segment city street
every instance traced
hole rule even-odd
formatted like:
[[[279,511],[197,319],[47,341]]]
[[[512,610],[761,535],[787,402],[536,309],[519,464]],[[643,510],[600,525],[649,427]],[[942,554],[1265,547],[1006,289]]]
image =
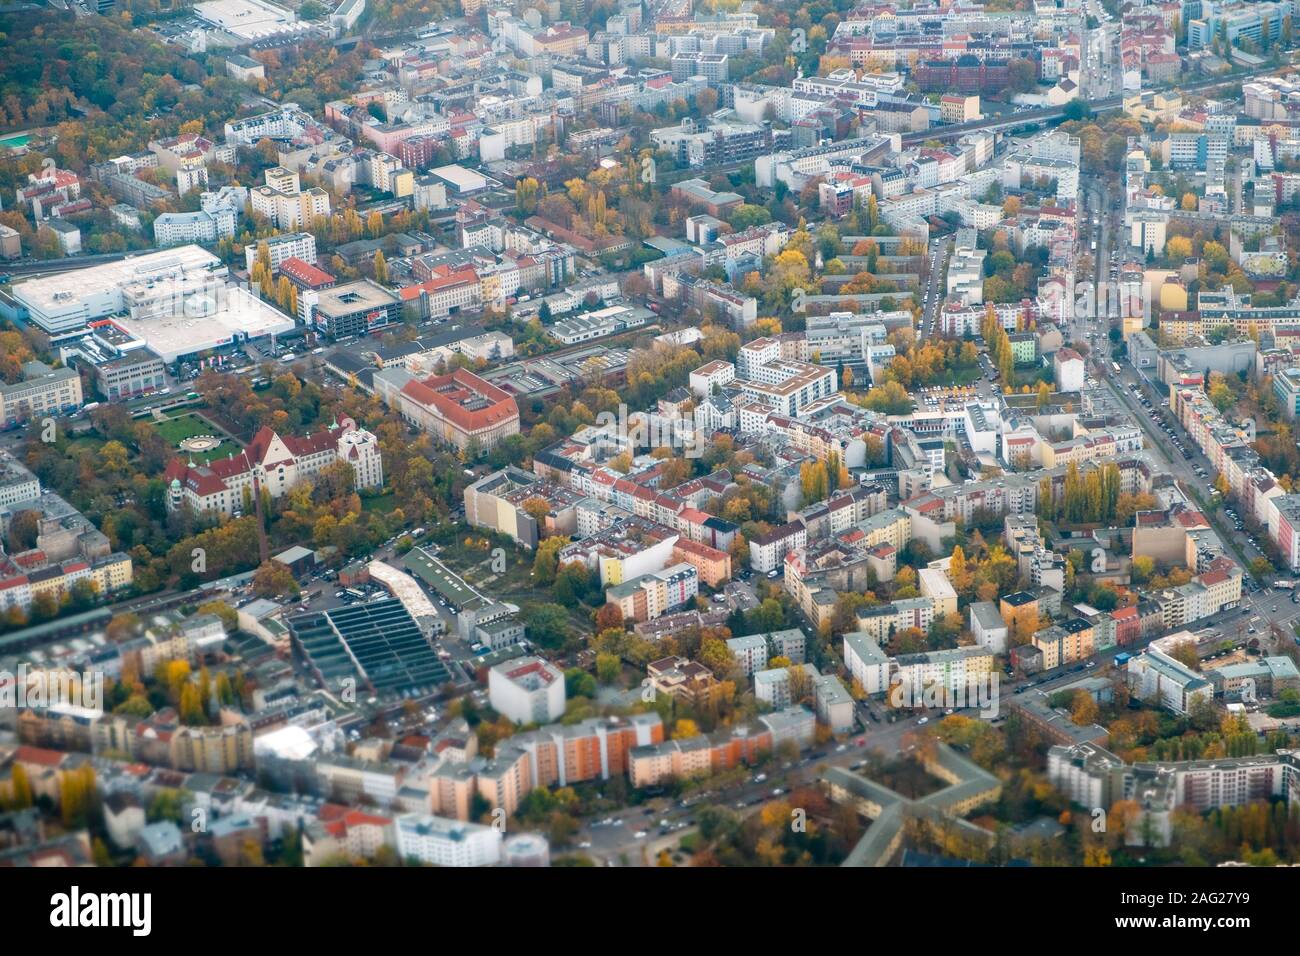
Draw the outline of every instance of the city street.
[[[946,291],[946,271],[953,248],[954,241],[950,238],[933,244],[929,255],[928,274],[922,301],[922,314],[918,338],[924,339],[934,335],[938,312],[944,300]]]
[[[1088,369],[1145,433],[1145,451],[1159,468],[1175,478],[1192,504],[1201,507],[1226,549],[1245,568],[1263,553],[1247,534],[1236,530],[1219,510],[1210,505],[1219,497],[1213,488],[1214,468],[1161,402],[1168,402],[1168,391],[1125,361],[1117,374],[1109,358],[1111,319],[1099,306],[1089,314],[1073,314],[1070,319],[1070,339],[1087,343],[1096,356]],[[1083,235],[1082,242],[1096,241],[1093,278],[1097,289],[1105,288],[1104,282],[1114,283],[1126,254],[1121,213],[1114,210],[1111,186],[1106,180],[1091,176],[1080,181],[1086,210],[1098,214],[1099,221]],[[1270,582],[1257,582],[1247,573],[1243,588],[1243,604],[1252,614],[1230,613],[1224,619],[1244,633],[1255,616],[1278,629],[1285,636],[1292,635],[1292,626],[1300,617],[1300,606],[1292,603],[1290,594],[1279,594],[1269,589]],[[1162,425],[1166,423],[1192,457],[1188,458],[1174,449]],[[1142,406],[1141,395],[1146,397],[1150,410]],[[1098,304],[1107,300],[1098,293]]]

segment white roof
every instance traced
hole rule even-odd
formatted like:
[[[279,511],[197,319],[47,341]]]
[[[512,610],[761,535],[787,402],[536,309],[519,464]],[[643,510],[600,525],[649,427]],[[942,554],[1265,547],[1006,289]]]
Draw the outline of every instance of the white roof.
[[[369,563],[368,570],[371,577],[385,586],[404,606],[414,619],[418,621],[423,617],[437,617],[437,611],[430,600],[414,578],[384,562],[375,560]]]
[[[114,321],[128,332],[141,339],[167,363],[175,361],[178,357],[220,347],[236,339],[255,339],[291,331],[295,324],[293,320],[242,287],[225,286],[202,292],[186,300],[182,314],[118,317]]]
[[[299,761],[308,759],[318,750],[317,744],[305,729],[296,725],[287,725],[276,730],[257,736],[254,741],[254,753],[256,757],[274,756],[281,759]]]

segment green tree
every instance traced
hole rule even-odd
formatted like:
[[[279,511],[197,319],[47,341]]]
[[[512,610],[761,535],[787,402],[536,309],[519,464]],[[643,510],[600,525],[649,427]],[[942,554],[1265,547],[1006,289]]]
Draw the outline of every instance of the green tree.
[[[596,659],[596,674],[599,681],[604,684],[612,684],[619,680],[621,673],[621,662],[616,654],[598,653]]]

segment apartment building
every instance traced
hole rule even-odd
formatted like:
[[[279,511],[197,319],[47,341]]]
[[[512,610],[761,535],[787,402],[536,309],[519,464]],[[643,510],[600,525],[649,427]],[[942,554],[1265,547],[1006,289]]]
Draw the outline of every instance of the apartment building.
[[[649,573],[606,589],[607,602],[619,607],[624,619],[639,622],[652,620],[681,607],[694,599],[698,592],[698,572],[694,566],[684,562],[669,566],[660,571]]]
[[[635,747],[628,753],[628,776],[634,788],[659,786],[671,781],[715,774],[744,764],[753,765],[764,755],[771,752],[785,740],[790,740],[800,750],[812,743],[816,719],[813,713],[802,707],[794,707],[760,717],[751,724],[722,729],[711,734]]]
[[[750,565],[754,570],[765,574],[781,568],[787,555],[796,550],[805,546],[807,542],[807,533],[803,523],[795,521],[774,528],[768,532],[757,536],[749,541],[749,551]]]
[[[302,230],[311,225],[320,217],[328,217],[331,209],[329,195],[324,189],[313,187],[302,190],[297,172],[281,167],[275,167],[265,171],[265,184],[250,190],[250,198],[254,214],[265,217],[272,227],[284,230]]]
[[[211,243],[234,236],[235,221],[233,216],[199,210],[194,212],[159,214],[154,221],[155,244],[160,248],[176,245],[194,243]]]
[[[918,697],[923,688],[937,685],[952,693],[965,690],[992,673],[994,665],[994,655],[988,648],[979,646],[965,646],[945,650],[899,655],[894,658],[890,676],[891,684],[902,684]]]
[[[295,232],[273,236],[245,246],[246,266],[250,271],[262,255],[265,249],[272,273],[278,273],[285,262],[291,258],[313,265],[317,262],[316,240],[314,236],[307,232]]]
[[[31,361],[23,365],[21,381],[11,384],[0,383],[0,425],[6,427],[48,415],[60,415],[81,407],[83,400],[81,378],[75,370],[67,368],[56,369],[38,361]]]
[[[464,822],[426,814],[404,814],[394,820],[397,854],[403,859],[414,859],[428,865],[443,867],[467,867],[496,865],[500,862],[503,831],[496,827]]]
[[[480,793],[493,807],[499,806],[511,813],[533,787],[567,786],[591,780],[605,780],[628,773],[628,753],[635,747],[652,745],[664,740],[663,722],[656,713],[624,717],[594,718],[570,725],[552,724],[511,737],[499,746],[495,759],[479,771],[463,764],[445,764],[435,773],[430,790],[431,812],[468,821],[473,794]]]
[[[536,657],[523,657],[504,662],[491,668],[488,673],[489,700],[495,710],[520,724],[546,723],[558,720],[565,711],[565,684],[563,672],[543,659]]]

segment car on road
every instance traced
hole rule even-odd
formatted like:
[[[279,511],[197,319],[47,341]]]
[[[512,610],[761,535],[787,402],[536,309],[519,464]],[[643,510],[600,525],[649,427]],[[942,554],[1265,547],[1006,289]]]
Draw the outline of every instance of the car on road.
[[[639,840],[647,837],[647,831],[640,830],[642,831],[635,831],[634,838]]]
[[[929,717],[922,717],[917,721],[918,725],[926,725],[929,721]]]

